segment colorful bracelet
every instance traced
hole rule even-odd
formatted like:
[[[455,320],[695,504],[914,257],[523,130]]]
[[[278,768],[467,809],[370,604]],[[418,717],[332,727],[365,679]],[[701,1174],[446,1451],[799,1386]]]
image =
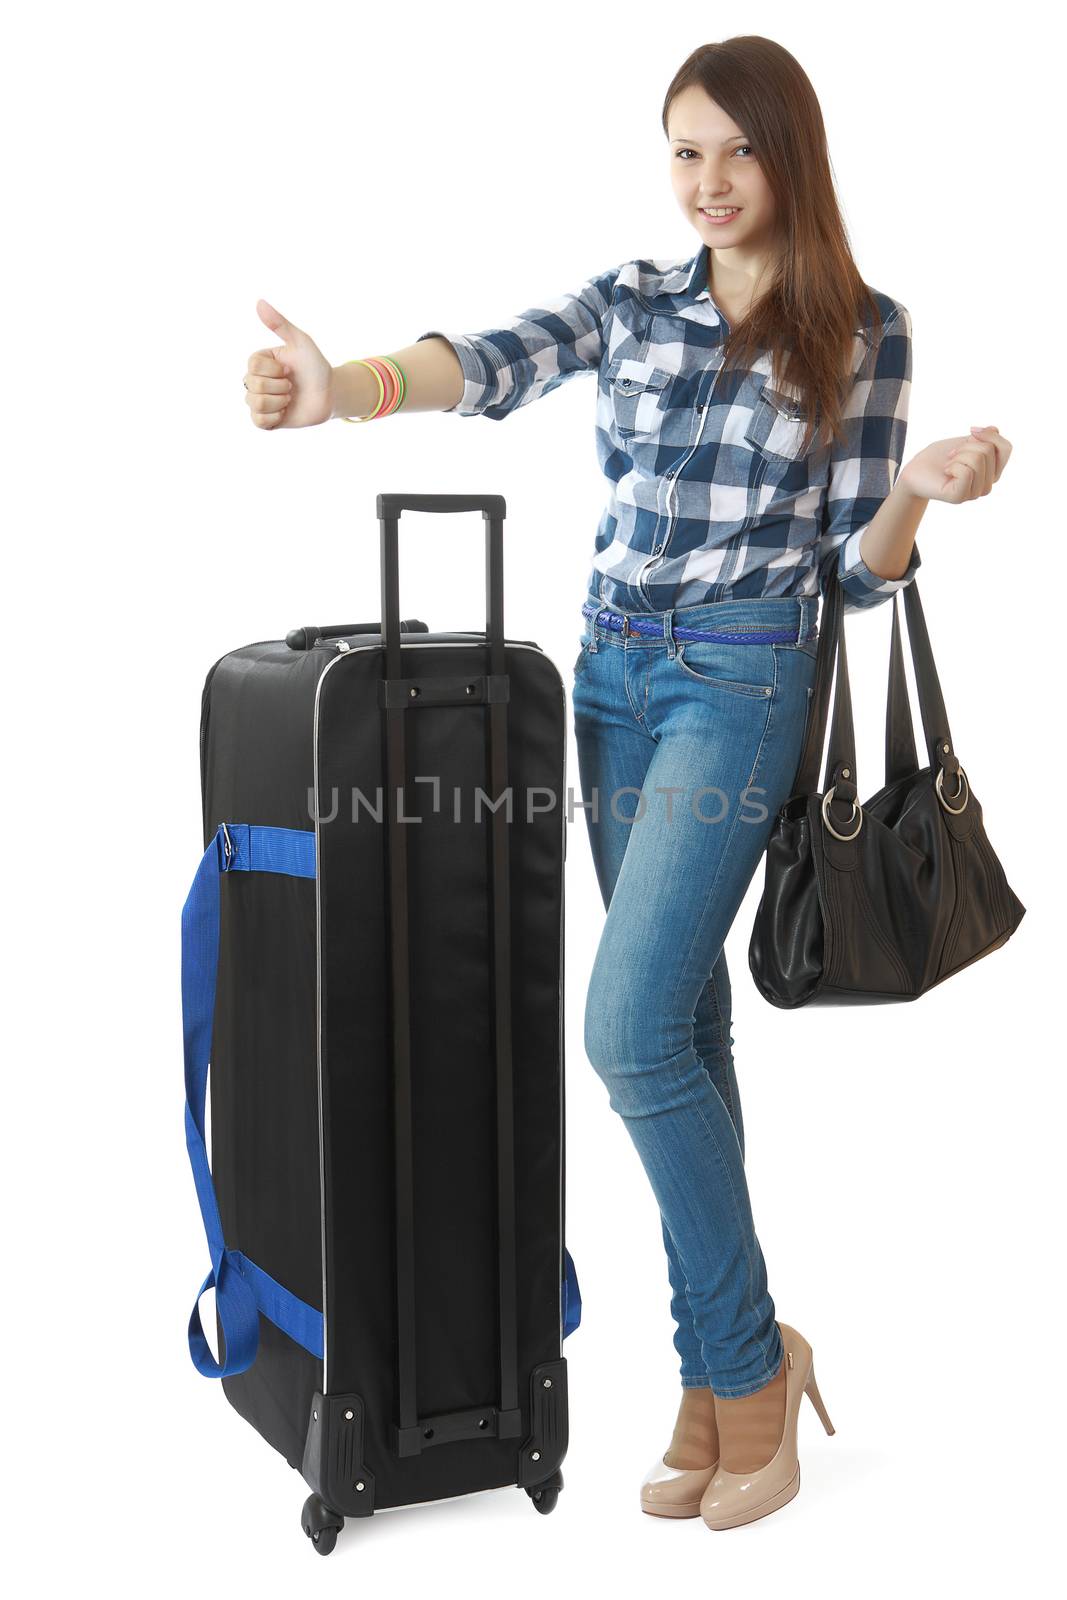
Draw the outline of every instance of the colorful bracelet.
[[[406,382],[400,367],[389,357],[375,358],[356,358],[343,364],[363,364],[373,372],[378,382],[379,398],[373,410],[364,417],[341,417],[346,422],[365,422],[389,415],[400,407],[405,396]]]

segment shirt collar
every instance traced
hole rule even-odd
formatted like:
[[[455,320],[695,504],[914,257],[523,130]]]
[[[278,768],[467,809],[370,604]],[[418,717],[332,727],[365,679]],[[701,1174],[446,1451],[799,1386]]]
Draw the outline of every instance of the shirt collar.
[[[702,244],[696,255],[664,274],[657,292],[688,301],[712,301],[707,283],[708,246]]]
[[[688,278],[683,292],[695,300],[711,300],[707,282],[707,274],[709,247],[703,244],[690,263],[687,264]]]
[[[657,294],[666,294],[675,299],[694,306],[705,302],[722,322],[727,321],[709,293],[707,279],[709,249],[708,245],[701,245],[695,256],[681,263],[662,276]],[[866,320],[856,326],[854,333],[870,341],[869,324]],[[679,307],[681,314],[685,315],[685,307]],[[883,308],[883,315],[889,314]]]

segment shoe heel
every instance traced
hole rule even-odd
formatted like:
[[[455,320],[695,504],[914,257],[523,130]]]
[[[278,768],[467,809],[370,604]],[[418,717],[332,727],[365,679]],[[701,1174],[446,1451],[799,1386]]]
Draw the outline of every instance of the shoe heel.
[[[813,1367],[805,1386],[805,1392],[810,1399],[828,1435],[833,1435],[835,1430],[824,1404],[816,1382]]]

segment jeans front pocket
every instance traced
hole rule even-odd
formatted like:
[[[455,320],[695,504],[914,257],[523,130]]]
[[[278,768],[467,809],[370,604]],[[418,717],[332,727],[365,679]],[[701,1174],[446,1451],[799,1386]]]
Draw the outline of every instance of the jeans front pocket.
[[[580,651],[572,669],[572,678],[577,678],[581,673],[590,654],[591,639],[583,636],[580,642]]]
[[[730,644],[711,641],[678,640],[674,659],[676,667],[683,676],[707,687],[739,695],[766,698],[773,694],[776,680],[776,663],[772,648],[765,645]]]

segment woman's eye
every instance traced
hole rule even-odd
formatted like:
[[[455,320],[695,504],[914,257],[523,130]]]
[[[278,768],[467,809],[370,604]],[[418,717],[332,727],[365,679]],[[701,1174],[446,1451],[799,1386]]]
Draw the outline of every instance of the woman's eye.
[[[697,153],[687,147],[680,150],[676,153],[679,158]],[[752,147],[745,144],[735,148],[733,153],[736,154],[743,150],[745,150],[751,153]]]

